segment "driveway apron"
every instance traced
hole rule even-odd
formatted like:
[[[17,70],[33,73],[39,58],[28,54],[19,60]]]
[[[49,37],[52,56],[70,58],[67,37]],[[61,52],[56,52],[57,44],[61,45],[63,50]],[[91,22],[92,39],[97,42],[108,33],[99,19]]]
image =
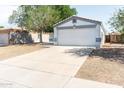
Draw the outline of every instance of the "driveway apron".
[[[84,62],[86,59],[88,55],[84,55],[82,56],[77,54],[75,50],[76,49],[81,49],[78,47],[73,47],[55,46],[51,46],[31,53],[19,56],[5,60],[0,62],[0,87],[41,87],[41,88],[45,87],[49,88],[50,87],[71,87],[76,81],[72,81],[73,80],[76,73],[80,67]],[[73,49],[74,51],[74,52],[72,51]],[[78,83],[79,81],[79,80],[77,81]]]

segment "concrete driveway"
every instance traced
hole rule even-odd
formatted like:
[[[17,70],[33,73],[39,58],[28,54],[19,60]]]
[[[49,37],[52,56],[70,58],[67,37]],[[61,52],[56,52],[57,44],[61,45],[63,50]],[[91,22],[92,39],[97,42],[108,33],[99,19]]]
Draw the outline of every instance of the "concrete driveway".
[[[46,88],[53,87],[117,87],[119,86],[110,85],[97,82],[84,80],[75,78],[74,76],[87,57],[87,55],[80,56],[75,53],[69,52],[71,50],[75,48],[73,47],[66,47],[52,46],[49,48],[45,48],[32,53],[16,57],[3,61],[0,62],[0,87],[41,87],[48,87]]]

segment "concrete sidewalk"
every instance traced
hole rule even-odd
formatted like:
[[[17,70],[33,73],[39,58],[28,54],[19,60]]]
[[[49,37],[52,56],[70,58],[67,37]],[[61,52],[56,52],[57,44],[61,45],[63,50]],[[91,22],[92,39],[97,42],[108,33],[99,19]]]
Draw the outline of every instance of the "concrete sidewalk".
[[[56,87],[54,88],[60,87],[58,88],[67,87],[121,87],[119,86],[118,86],[107,84],[97,82],[93,81],[86,80],[80,79],[74,77],[76,73],[82,64],[83,64],[87,57],[87,55],[85,56],[80,57],[75,55],[72,53],[66,53],[67,50],[75,48],[76,47],[67,47],[51,46],[50,48],[46,48],[41,50],[20,56],[5,60],[0,62],[0,87],[31,87],[36,88],[40,87],[42,88],[44,87],[49,88]]]
[[[88,80],[84,79],[75,78],[71,78],[69,82],[64,86],[67,88],[123,88],[120,86],[118,86],[110,84],[103,83],[95,81]]]

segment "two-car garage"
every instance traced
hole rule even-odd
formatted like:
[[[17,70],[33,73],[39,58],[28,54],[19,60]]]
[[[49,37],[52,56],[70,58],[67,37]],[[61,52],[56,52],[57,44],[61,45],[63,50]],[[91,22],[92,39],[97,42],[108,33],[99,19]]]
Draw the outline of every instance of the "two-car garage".
[[[87,28],[84,28],[80,29],[69,29],[59,30],[58,33],[59,34],[58,39],[58,44],[61,45],[95,45],[95,37],[97,33],[96,34],[95,28],[89,28],[91,29]]]
[[[93,20],[80,17],[75,16],[71,16],[73,17],[68,18],[63,21],[56,24],[55,23],[54,30],[54,44],[57,45],[78,46],[91,46],[100,47],[104,42],[105,33],[104,32],[101,26],[101,22],[99,21],[97,21]]]

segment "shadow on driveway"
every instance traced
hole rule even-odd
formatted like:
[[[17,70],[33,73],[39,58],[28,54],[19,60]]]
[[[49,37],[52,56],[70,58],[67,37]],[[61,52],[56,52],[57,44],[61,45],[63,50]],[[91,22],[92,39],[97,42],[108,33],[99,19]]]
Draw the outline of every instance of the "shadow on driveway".
[[[72,48],[74,49],[69,49],[64,52],[67,53],[71,53],[73,55],[79,56],[79,57],[83,56],[88,55],[91,53],[93,49],[91,48],[79,48],[81,49],[77,48]]]
[[[99,49],[95,49],[91,52],[89,56],[92,57],[99,57],[113,61],[120,62],[120,63],[124,63],[124,48],[101,48]]]
[[[87,55],[89,55],[91,57],[100,57],[102,61],[102,59],[107,59],[112,61],[121,62],[119,63],[124,63],[124,48],[102,48],[98,49],[88,48],[79,48],[81,49],[77,48],[72,48],[74,49],[69,49],[64,52],[66,53],[70,53],[75,56],[81,57]]]

